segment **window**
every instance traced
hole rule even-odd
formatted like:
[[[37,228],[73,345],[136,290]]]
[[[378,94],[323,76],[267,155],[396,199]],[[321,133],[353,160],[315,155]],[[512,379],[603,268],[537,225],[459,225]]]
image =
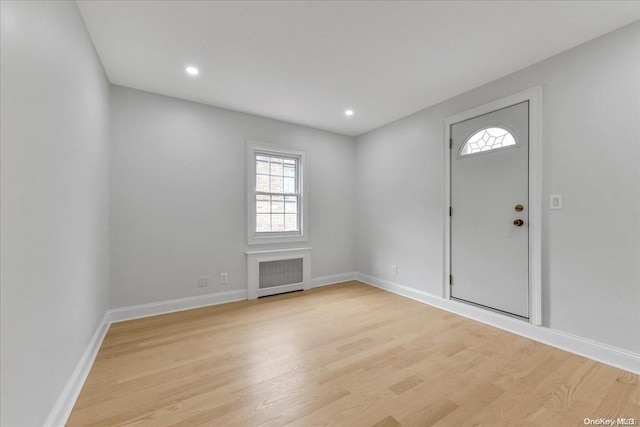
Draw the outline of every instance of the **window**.
[[[282,242],[305,239],[303,213],[303,167],[304,153],[283,148],[250,142],[248,151],[249,215],[249,243],[263,243]]]
[[[515,146],[516,142],[514,137],[510,132],[505,129],[497,127],[488,127],[480,130],[471,135],[462,146],[460,152],[460,156],[464,156],[472,154],[494,150],[510,146]]]
[[[267,153],[256,152],[256,173],[255,177],[256,211],[256,232],[260,233],[267,232],[299,232],[298,206],[300,194],[298,187],[298,159]]]

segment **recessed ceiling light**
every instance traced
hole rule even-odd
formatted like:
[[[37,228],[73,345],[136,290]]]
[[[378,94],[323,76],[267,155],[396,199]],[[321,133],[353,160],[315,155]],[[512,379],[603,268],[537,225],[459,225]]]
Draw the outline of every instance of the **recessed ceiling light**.
[[[354,111],[350,109],[349,109],[345,111],[345,115],[348,116],[352,116],[354,113]]]
[[[191,66],[189,66],[185,68],[186,73],[190,75],[194,76],[199,74],[199,70],[195,67]]]

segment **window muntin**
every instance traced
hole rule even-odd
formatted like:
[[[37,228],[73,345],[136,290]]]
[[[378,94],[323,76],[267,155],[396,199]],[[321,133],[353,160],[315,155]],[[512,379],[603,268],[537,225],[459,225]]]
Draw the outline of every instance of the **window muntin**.
[[[490,151],[511,146],[517,145],[515,138],[508,130],[498,127],[489,127],[481,129],[470,136],[461,147],[459,154],[461,156],[465,156],[478,153]]]
[[[255,233],[300,232],[299,209],[300,194],[299,187],[299,158],[291,157],[277,154],[256,152],[255,157],[255,188],[256,210]]]

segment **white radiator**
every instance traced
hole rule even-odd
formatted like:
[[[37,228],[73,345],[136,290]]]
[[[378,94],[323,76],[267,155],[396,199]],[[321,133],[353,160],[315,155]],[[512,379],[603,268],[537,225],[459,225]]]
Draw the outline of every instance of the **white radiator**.
[[[289,249],[247,252],[248,260],[247,264],[248,272],[248,299],[253,299],[264,296],[293,291],[308,289],[310,281],[310,260],[311,248],[298,248],[296,249]]]

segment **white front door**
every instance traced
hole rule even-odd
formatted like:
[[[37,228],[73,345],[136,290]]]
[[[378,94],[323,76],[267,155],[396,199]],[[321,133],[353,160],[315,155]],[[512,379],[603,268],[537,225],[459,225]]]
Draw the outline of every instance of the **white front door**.
[[[451,283],[450,292],[451,298],[523,318],[529,319],[529,273],[528,238],[529,209],[528,202],[529,102],[526,101],[463,121],[451,125]]]

